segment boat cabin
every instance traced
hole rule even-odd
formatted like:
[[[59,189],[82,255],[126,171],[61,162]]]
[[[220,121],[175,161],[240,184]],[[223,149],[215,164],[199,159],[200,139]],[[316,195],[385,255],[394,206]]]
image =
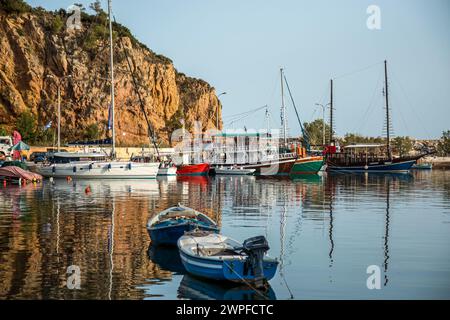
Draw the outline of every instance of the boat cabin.
[[[62,164],[66,163],[79,162],[90,162],[107,161],[107,156],[103,154],[97,153],[80,153],[62,152],[61,152],[53,154],[49,159],[49,162],[52,163]]]
[[[354,164],[362,164],[373,163],[386,160],[387,158],[387,154],[386,145],[382,144],[356,144],[345,146],[340,148],[340,152],[332,153],[327,154],[328,160],[338,164],[347,164],[345,165]]]

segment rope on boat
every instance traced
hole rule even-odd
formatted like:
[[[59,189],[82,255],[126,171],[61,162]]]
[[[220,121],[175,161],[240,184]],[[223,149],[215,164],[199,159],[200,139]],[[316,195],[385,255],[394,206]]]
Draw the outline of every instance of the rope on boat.
[[[226,261],[222,260],[224,264],[225,265],[239,278],[250,288],[254,291],[264,299],[266,300],[268,299],[266,295],[265,295],[259,290],[255,287],[250,284],[247,280],[242,277],[235,271],[233,267],[229,265]]]
[[[290,299],[294,299],[293,293],[292,292],[284,276],[284,273],[282,272],[280,272],[280,276],[283,280],[287,289],[288,289],[290,295]]]
[[[222,260],[222,261],[226,267],[227,266],[233,273],[237,275],[237,277],[241,279],[244,283],[245,284],[259,295],[264,299],[267,300],[268,298],[259,290],[253,286],[236,272],[233,267],[228,264],[225,260]],[[189,236],[197,245],[197,255],[199,255],[199,244],[196,240],[194,236],[190,235]],[[225,249],[226,247],[227,246],[223,247]]]

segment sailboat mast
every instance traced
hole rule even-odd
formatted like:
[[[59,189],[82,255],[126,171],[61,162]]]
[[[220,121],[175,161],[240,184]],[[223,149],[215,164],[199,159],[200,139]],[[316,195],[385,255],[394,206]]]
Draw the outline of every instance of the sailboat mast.
[[[284,94],[283,75],[283,68],[280,68],[281,90],[281,116],[282,134],[282,138],[285,146],[286,144],[287,146],[287,130],[286,115],[286,111],[284,99]]]
[[[270,114],[267,106],[266,108],[265,115],[266,119],[267,129],[267,136],[269,135],[270,129]]]
[[[110,44],[110,63],[111,85],[111,108],[112,130],[112,157],[115,158],[115,91],[114,84],[115,86],[114,75],[114,67],[113,44],[112,21],[112,15],[111,0],[108,0],[108,8],[109,22]]]
[[[388,84],[387,66],[387,62],[385,59],[384,63],[385,75],[385,94],[386,114],[386,123],[387,143],[387,155],[390,161],[392,158],[392,156],[390,142],[390,115],[389,111]]]
[[[333,135],[333,97],[333,79],[331,79],[330,82],[330,130],[329,134],[330,140],[330,145],[334,144],[333,143],[334,138]]]

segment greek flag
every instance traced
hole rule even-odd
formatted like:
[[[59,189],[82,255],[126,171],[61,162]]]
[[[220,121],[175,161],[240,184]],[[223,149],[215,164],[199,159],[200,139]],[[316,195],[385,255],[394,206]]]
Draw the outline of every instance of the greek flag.
[[[110,130],[112,129],[112,106],[110,103],[108,111],[108,122],[107,129]]]

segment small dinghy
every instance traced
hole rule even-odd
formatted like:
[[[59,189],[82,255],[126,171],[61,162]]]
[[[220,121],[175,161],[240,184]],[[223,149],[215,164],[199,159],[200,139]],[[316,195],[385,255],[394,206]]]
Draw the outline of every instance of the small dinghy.
[[[225,236],[217,234],[194,231],[186,234],[178,240],[178,246],[182,262],[186,270],[193,275],[214,280],[229,281],[236,283],[253,285],[257,288],[267,288],[268,284],[267,282],[274,277],[278,264],[278,260],[265,256],[269,248],[266,238],[262,236],[255,237],[245,240],[243,245],[236,241]]]
[[[246,169],[242,167],[239,167],[235,166],[233,167],[216,167],[215,169],[215,173],[218,175],[251,175],[255,173],[256,169]]]
[[[148,221],[147,228],[150,238],[154,244],[171,245],[176,245],[179,238],[184,235],[185,232],[196,230],[202,230],[212,232],[218,232],[219,229],[216,223],[206,215],[195,210],[178,204],[178,206],[169,208],[163,211]]]

